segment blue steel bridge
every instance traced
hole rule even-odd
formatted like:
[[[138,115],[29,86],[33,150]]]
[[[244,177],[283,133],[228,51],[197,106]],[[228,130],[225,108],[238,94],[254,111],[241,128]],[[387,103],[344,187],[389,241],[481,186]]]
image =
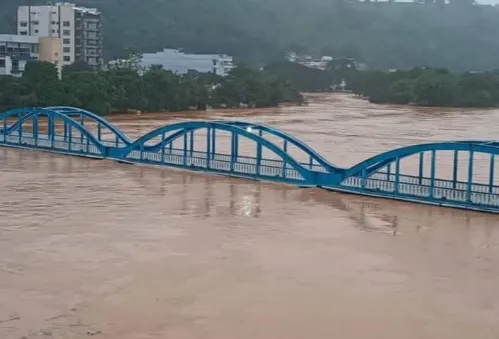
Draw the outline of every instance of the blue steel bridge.
[[[269,126],[240,121],[194,121],[175,123],[158,128],[136,139],[131,139],[117,127],[100,116],[81,109],[70,107],[58,107],[36,108],[31,107],[11,110],[0,114],[0,146],[20,148],[101,159],[109,159],[127,163],[163,166],[235,177],[290,184],[302,187],[318,187],[336,191],[443,206],[499,213],[499,187],[496,183],[496,156],[499,152],[499,142],[474,140],[430,143],[408,146],[381,153],[350,167],[341,167],[326,160],[311,147],[293,136]]]

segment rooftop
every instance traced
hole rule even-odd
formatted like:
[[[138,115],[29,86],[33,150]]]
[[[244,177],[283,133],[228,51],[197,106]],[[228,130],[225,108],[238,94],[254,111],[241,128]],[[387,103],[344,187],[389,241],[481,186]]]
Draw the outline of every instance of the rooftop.
[[[41,6],[66,6],[74,8],[74,10],[79,12],[91,14],[95,15],[99,15],[100,13],[98,9],[96,8],[88,8],[80,6],[78,6],[74,3],[68,2],[55,2],[44,5],[38,5],[32,6],[30,7]]]
[[[39,39],[38,37],[32,36],[19,35],[9,34],[0,34],[0,41],[5,42],[6,42],[29,43],[34,44],[38,43]]]

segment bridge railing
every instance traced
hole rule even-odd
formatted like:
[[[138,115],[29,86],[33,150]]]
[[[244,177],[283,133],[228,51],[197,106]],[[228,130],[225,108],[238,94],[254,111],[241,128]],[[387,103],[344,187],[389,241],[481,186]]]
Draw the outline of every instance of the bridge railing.
[[[186,151],[183,149],[165,148],[159,152],[152,152],[136,150],[130,152],[127,156],[125,160],[154,164],[160,164],[225,172],[231,172],[237,174],[273,178],[277,177],[289,180],[304,180],[298,171],[290,167],[283,161],[267,159],[262,159],[258,166],[256,158],[241,156],[234,158],[231,155],[208,153],[200,151]]]
[[[432,186],[430,178],[421,178],[413,176],[408,176],[400,175],[398,183],[394,180],[389,180],[388,174],[384,173],[379,173],[368,178],[356,177],[347,178],[342,184],[343,186],[365,191],[370,191],[378,193],[386,193],[392,195],[420,198],[424,198],[431,201],[437,201],[444,202],[449,201],[467,204],[484,205],[494,207],[499,207],[499,187],[493,186],[492,188],[487,185],[474,183],[470,186],[464,182],[454,182],[450,180],[440,179],[434,179]]]

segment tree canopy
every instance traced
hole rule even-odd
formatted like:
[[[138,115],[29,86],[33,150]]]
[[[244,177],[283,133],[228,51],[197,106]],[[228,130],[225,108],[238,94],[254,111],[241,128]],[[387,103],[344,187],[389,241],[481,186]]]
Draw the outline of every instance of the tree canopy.
[[[410,71],[400,71],[388,73],[378,71],[372,72],[358,72],[349,79],[350,86],[354,93],[368,97],[371,102],[378,103],[414,104],[424,106],[484,107],[499,107],[499,75],[492,72],[484,73],[452,73],[444,69],[426,69],[416,68]]]
[[[112,111],[125,112],[129,110],[156,111],[204,110],[208,107],[238,107],[245,105],[252,107],[261,107],[274,106],[288,102],[301,103],[303,99],[299,92],[285,82],[270,74],[243,67],[233,69],[229,76],[223,78],[216,75],[192,72],[184,75],[178,75],[156,66],[139,73],[136,69],[118,67],[98,72],[70,67],[64,68],[62,77],[60,81],[55,65],[45,62],[36,61],[28,63],[21,78],[6,76],[0,77],[0,111],[23,106],[49,106],[64,105],[80,107],[103,115]]]
[[[387,70],[393,68],[408,69],[416,66],[443,67],[455,70],[486,70],[499,68],[499,42],[496,31],[499,26],[499,10],[491,6],[473,5],[471,0],[453,0],[448,4],[435,0],[416,1],[412,3],[336,0],[150,0],[139,2],[135,0],[78,0],[79,5],[99,8],[103,14],[105,22],[105,52],[108,59],[124,55],[131,47],[141,52],[155,52],[167,47],[180,48],[195,52],[226,53],[236,56],[240,60],[251,62],[268,61],[280,56],[288,49],[315,54],[325,53],[337,57],[352,57],[367,62],[371,68]],[[15,32],[15,10],[18,5],[38,2],[31,0],[7,0],[3,6],[0,15],[0,32]]]

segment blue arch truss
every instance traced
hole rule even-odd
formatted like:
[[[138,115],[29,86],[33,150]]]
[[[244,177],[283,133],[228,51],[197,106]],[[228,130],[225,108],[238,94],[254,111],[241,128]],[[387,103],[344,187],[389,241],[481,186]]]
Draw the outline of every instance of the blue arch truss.
[[[348,168],[340,167],[328,161],[307,144],[287,133],[266,125],[240,121],[193,121],[176,123],[160,127],[136,139],[130,138],[116,126],[100,116],[82,109],[63,106],[44,108],[29,107],[14,109],[0,114],[0,145],[98,158],[106,158],[123,162],[174,167],[217,174],[292,184],[300,186],[319,187],[329,190],[482,211],[499,212],[499,175],[496,169],[496,159],[499,152],[499,142],[482,140],[451,141],[407,146],[381,153]],[[438,170],[443,163],[445,169],[444,173]]]

